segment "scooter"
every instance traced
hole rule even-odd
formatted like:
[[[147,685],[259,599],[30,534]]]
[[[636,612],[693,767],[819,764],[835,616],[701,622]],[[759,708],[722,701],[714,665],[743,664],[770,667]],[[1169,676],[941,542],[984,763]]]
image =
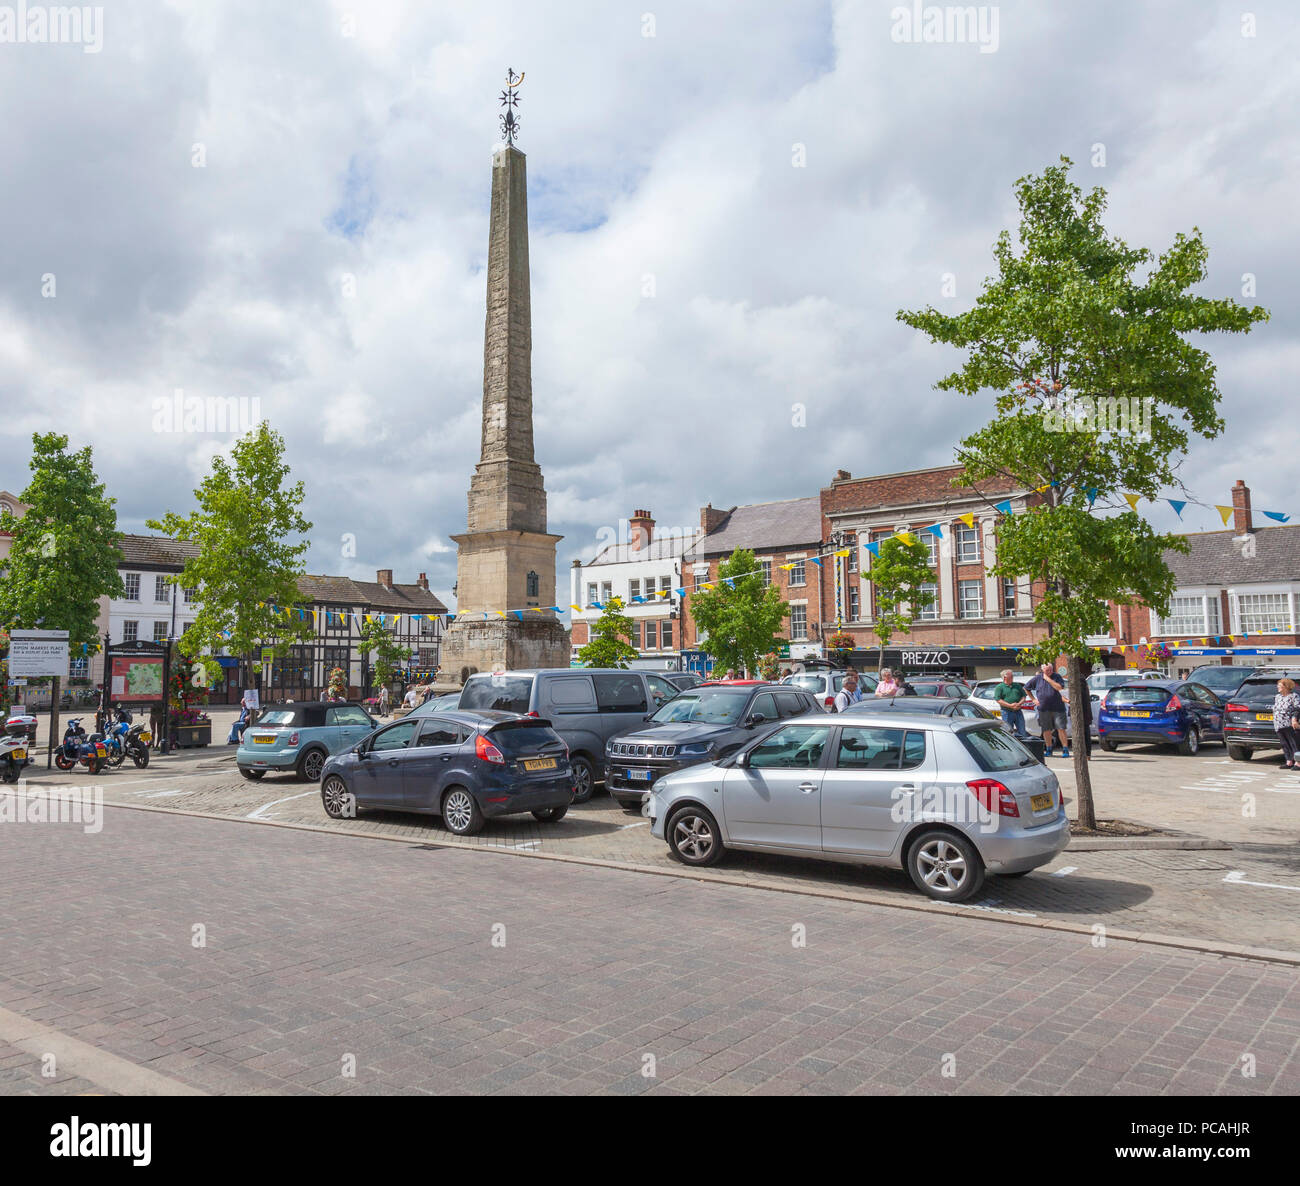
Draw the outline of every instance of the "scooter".
[[[115,729],[121,741],[126,756],[130,756],[137,768],[143,769],[148,765],[150,756],[149,747],[152,740],[152,733],[143,722],[134,724],[131,712],[118,705],[116,710],[117,722]]]
[[[81,724],[81,718],[70,718],[62,742],[54,754],[55,765],[62,771],[72,771],[79,764],[85,765],[89,774],[97,774],[107,762],[108,752],[102,736],[98,734],[87,736]]]
[[[34,760],[28,756],[27,728],[21,723],[11,725],[7,725],[4,733],[0,735],[0,782],[12,783],[18,780],[24,767]]]

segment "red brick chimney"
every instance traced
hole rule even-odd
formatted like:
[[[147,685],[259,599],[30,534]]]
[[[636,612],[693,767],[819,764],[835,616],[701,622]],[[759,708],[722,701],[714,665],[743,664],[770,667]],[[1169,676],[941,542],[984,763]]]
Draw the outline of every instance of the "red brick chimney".
[[[393,584],[393,570],[377,570],[376,579],[379,584],[387,589],[391,589]]]
[[[1234,530],[1237,535],[1253,533],[1250,490],[1242,480],[1237,480],[1232,489],[1232,497]]]
[[[710,503],[707,507],[701,508],[700,519],[701,530],[707,534],[715,530],[726,518],[730,512],[713,508]]]
[[[652,540],[655,523],[648,510],[636,510],[629,521],[630,542],[631,550],[635,552],[648,548]]]
[[[416,583],[418,587],[426,591],[429,591],[429,582],[426,573],[421,572],[418,576]]]

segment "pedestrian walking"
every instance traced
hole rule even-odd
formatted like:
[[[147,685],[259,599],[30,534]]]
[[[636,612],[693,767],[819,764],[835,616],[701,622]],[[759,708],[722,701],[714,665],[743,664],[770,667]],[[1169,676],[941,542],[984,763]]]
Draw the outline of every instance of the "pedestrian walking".
[[[1044,741],[1044,757],[1050,757],[1053,753],[1052,735],[1054,731],[1060,741],[1062,757],[1070,757],[1066,730],[1067,724],[1065,702],[1063,697],[1064,683],[1052,663],[1041,664],[1038,674],[1025,685],[1026,692],[1032,695],[1037,706],[1037,714]]]
[[[379,707],[380,715],[385,717],[389,716],[390,710],[390,688],[385,684],[380,691],[379,702]]]
[[[856,702],[854,695],[857,689],[857,681],[855,676],[847,675],[840,690],[837,694],[834,701],[834,711],[843,712],[852,704]]]
[[[1284,768],[1291,769],[1300,768],[1297,757],[1300,752],[1300,696],[1296,692],[1296,682],[1289,678],[1280,678],[1277,683],[1277,692],[1273,705],[1273,726],[1281,744],[1284,758]]]
[[[1008,669],[1001,672],[1002,682],[992,689],[991,696],[999,706],[1002,721],[1010,726],[1016,737],[1023,740],[1028,738],[1024,717],[1024,708],[1029,699],[1026,689],[1016,682],[1012,670]]]

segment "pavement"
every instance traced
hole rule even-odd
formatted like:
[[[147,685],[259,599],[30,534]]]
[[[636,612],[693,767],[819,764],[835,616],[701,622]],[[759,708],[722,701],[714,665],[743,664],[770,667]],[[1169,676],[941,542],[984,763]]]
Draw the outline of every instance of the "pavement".
[[[0,886],[33,908],[10,911],[0,933],[0,1092],[133,1094],[142,1088],[206,1093],[607,1094],[1294,1094],[1300,1091],[1300,980],[1291,966],[1004,924],[991,916],[960,917],[548,860],[519,859],[455,846],[423,846],[158,812],[110,810],[100,833],[71,824],[12,823],[1,830]]]

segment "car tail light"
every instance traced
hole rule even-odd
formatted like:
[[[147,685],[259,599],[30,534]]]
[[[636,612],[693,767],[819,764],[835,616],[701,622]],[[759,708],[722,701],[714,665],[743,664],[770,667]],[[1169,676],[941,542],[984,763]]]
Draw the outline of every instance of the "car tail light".
[[[1172,711],[1179,710],[1183,707],[1177,695],[1173,695],[1165,707],[1166,711]]]
[[[1225,705],[1225,712],[1245,712],[1249,711],[1249,706],[1245,704],[1236,702],[1230,702]]]
[[[299,734],[296,730],[290,736],[287,744],[292,747],[299,744]]]
[[[969,780],[966,784],[981,804],[991,813],[1006,816],[1019,817],[1019,811],[1014,795],[1004,784],[992,779]]]
[[[834,706],[834,696],[828,695],[825,699],[825,706],[829,708]]]
[[[527,718],[536,719],[540,719],[540,714],[536,711],[530,711],[523,715]]]
[[[476,755],[479,759],[496,764],[505,764],[505,758],[501,751],[482,734],[479,734],[476,739]]]

